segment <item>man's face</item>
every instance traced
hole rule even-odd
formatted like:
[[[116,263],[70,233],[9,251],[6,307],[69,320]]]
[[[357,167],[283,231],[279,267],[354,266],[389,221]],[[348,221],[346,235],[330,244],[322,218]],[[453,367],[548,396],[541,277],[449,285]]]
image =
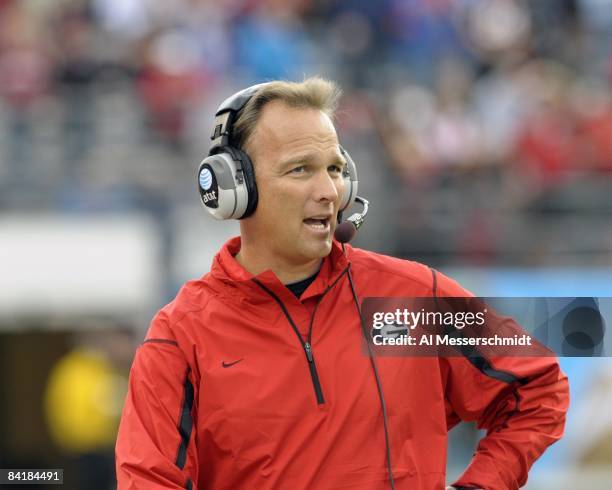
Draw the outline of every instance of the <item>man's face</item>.
[[[258,205],[254,214],[245,220],[244,240],[293,265],[300,265],[329,255],[336,224],[336,219],[343,191],[342,171],[345,161],[340,151],[336,131],[330,118],[320,110],[309,108],[292,108],[279,101],[273,101],[265,105],[254,132],[249,140],[248,150],[253,161],[259,196]]]

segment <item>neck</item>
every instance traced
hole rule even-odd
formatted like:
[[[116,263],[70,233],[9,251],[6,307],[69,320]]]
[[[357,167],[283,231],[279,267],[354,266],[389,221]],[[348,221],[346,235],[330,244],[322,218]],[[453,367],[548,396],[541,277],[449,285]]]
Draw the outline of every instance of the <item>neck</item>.
[[[273,254],[266,249],[262,249],[242,240],[241,248],[235,258],[250,274],[257,275],[267,270],[271,270],[283,284],[288,284],[302,280],[313,275],[319,270],[322,259],[318,258],[303,262],[292,262],[284,257]]]

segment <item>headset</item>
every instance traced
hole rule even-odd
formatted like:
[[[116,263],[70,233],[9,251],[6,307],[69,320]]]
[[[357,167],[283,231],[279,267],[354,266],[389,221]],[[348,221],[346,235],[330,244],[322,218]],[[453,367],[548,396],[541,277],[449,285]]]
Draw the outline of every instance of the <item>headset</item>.
[[[211,137],[212,142],[208,155],[200,164],[197,171],[198,189],[201,201],[208,213],[217,220],[242,219],[252,215],[256,209],[258,201],[258,194],[254,169],[251,159],[245,151],[235,145],[233,131],[235,122],[248,101],[267,83],[262,83],[247,88],[232,95],[222,102],[216,111],[213,131]],[[357,201],[363,206],[362,213],[355,213],[338,225],[334,236],[342,245],[343,252],[347,255],[344,244],[351,240],[363,223],[368,211],[369,201],[357,195],[358,182],[356,165],[348,153],[340,145],[340,151],[347,163],[343,170],[344,192],[339,208],[338,221],[341,221],[342,212],[349,208]],[[381,404],[385,436],[387,469],[391,490],[396,489],[392,468],[387,409],[376,361],[369,342],[364,319],[361,310],[358,297],[349,265],[347,271],[350,287],[368,350]]]
[[[253,214],[258,204],[258,194],[254,169],[252,161],[247,153],[235,145],[233,132],[234,124],[245,105],[267,83],[263,83],[249,87],[234,94],[221,103],[216,112],[213,131],[211,137],[212,142],[208,155],[200,164],[197,172],[198,188],[201,201],[205,208],[211,216],[219,220],[232,219],[243,219]],[[354,203],[357,196],[358,182],[356,165],[348,153],[341,147],[339,148],[347,163],[342,174],[345,190],[339,209],[339,214]]]

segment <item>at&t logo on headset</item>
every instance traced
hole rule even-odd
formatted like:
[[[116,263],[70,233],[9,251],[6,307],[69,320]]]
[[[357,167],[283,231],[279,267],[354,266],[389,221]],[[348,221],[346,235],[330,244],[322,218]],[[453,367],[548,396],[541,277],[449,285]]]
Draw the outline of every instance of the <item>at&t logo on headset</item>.
[[[209,166],[203,166],[199,174],[199,181],[201,198],[204,205],[214,208],[218,208],[218,189],[216,180],[214,175],[208,167]]]

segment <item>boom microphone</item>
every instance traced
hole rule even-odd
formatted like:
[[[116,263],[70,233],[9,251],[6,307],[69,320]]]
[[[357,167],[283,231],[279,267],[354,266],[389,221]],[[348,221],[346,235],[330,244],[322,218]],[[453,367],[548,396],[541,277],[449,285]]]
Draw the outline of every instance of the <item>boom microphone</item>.
[[[338,225],[335,231],[334,237],[341,243],[348,243],[355,236],[357,229],[351,222],[345,221]]]
[[[347,243],[353,239],[358,229],[362,226],[368,211],[369,201],[357,195],[354,200],[362,204],[363,208],[362,213],[355,213],[348,218],[348,219],[337,225],[334,236],[340,243]]]

